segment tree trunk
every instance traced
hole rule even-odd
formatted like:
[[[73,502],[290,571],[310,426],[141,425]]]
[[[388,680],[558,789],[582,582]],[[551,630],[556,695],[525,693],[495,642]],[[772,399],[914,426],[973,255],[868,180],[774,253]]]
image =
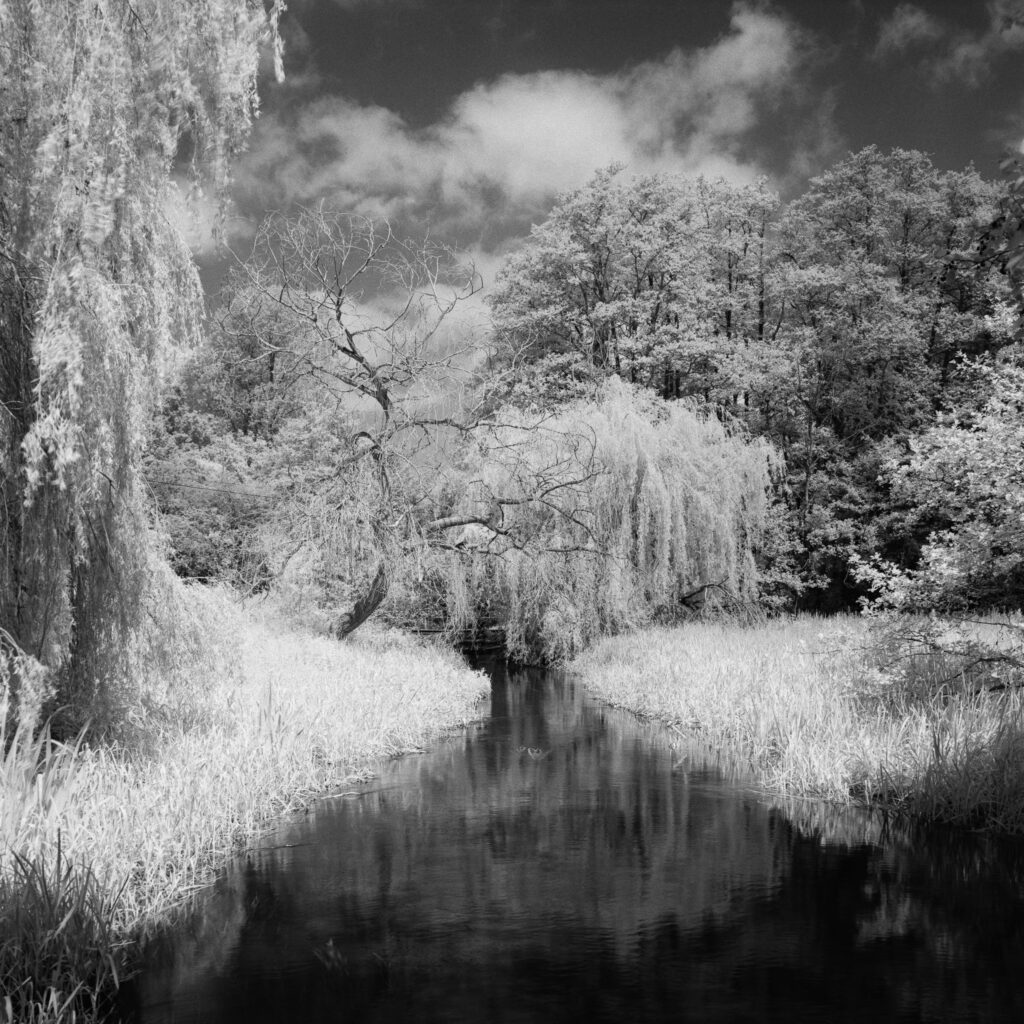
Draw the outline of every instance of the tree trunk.
[[[35,412],[32,390],[38,374],[31,348],[34,297],[28,283],[34,275],[11,257],[0,262],[0,336],[3,340],[0,350],[0,505],[0,624],[20,646],[30,645],[35,631],[23,621],[27,589],[24,554],[25,484],[22,443],[32,424]],[[0,205],[0,230],[13,238],[13,228]],[[13,242],[19,245],[24,242],[19,236]]]
[[[361,626],[379,607],[387,596],[389,585],[388,577],[384,562],[380,562],[376,574],[366,591],[355,603],[350,611],[340,619],[335,629],[337,639],[344,639]]]

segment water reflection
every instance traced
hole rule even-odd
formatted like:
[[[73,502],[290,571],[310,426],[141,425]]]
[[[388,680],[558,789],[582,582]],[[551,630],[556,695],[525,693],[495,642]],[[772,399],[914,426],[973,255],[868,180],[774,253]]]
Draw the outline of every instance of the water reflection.
[[[153,949],[149,965],[129,994],[128,1017],[140,1022],[387,1021],[948,1021],[1024,1019],[1024,986],[1016,979],[1024,950],[1024,866],[1016,850],[995,850],[966,840],[939,852],[918,837],[885,835],[883,824],[861,816],[772,802],[689,757],[683,769],[660,731],[588,702],[571,682],[526,673],[507,679],[498,672],[488,720],[433,754],[398,761],[356,795],[326,801],[276,835],[270,847],[233,867],[185,926]]]

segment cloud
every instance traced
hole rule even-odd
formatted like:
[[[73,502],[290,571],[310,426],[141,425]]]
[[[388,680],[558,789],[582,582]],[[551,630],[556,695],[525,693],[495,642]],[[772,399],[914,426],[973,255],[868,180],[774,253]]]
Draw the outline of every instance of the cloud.
[[[239,177],[242,206],[252,211],[325,198],[355,212],[395,218],[412,217],[487,245],[544,212],[555,194],[584,184],[598,168],[620,161],[636,172],[669,170],[749,181],[764,171],[763,149],[787,122],[807,122],[802,77],[811,56],[807,38],[789,21],[767,8],[736,4],[728,33],[710,46],[692,50],[675,49],[662,58],[606,75],[566,70],[507,76],[479,84],[454,99],[444,117],[426,128],[413,128],[394,111],[324,96],[288,113],[261,118]]]
[[[1024,50],[1024,0],[989,0],[986,6],[989,24],[985,31],[975,34],[960,34],[952,39],[947,53],[935,63],[935,72],[939,79],[955,79],[970,85],[977,85],[986,77],[996,59]]]
[[[904,52],[916,46],[932,43],[944,36],[947,30],[936,18],[914,4],[901,2],[895,9],[890,17],[882,23],[874,53],[875,57],[883,57]]]
[[[765,11],[737,5],[733,10],[731,33],[712,46],[690,53],[676,49],[661,61],[644,64],[622,78],[621,94],[626,115],[635,126],[642,156],[682,164],[685,170],[705,170],[743,179],[757,173],[752,164],[743,165],[734,155],[745,136],[757,128],[766,114],[773,113],[782,97],[790,99],[806,57],[803,36],[788,22]]]
[[[217,230],[230,230],[232,225],[229,219],[226,224],[222,220],[222,212],[215,200],[193,187],[183,178],[175,176],[165,198],[164,213],[168,221],[189,247],[195,257],[203,258],[215,255],[218,250]]]
[[[968,31],[939,20],[914,4],[903,3],[896,8],[890,18],[882,23],[874,55],[879,58],[893,57],[914,48],[928,47],[930,51],[922,60],[923,66],[937,85],[952,82],[976,87],[986,77],[997,60],[1024,50],[1024,0],[989,0],[986,4],[987,25],[981,31]]]

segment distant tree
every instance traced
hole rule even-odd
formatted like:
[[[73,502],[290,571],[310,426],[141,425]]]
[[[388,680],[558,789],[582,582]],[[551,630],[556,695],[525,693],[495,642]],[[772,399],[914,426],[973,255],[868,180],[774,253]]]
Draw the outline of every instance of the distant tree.
[[[232,431],[225,422],[212,415],[189,408],[183,394],[177,389],[162,404],[147,443],[143,464],[144,480],[157,505],[156,526],[166,546],[169,565],[177,576],[190,581],[227,583],[244,594],[265,590],[268,580],[268,569],[259,536],[276,503],[272,485],[266,479],[267,443]]]
[[[138,471],[146,421],[168,349],[196,337],[202,302],[188,249],[165,217],[173,164],[185,139],[194,153],[194,173],[207,173],[217,190],[226,186],[231,158],[243,144],[256,104],[255,82],[260,43],[275,27],[283,4],[274,0],[269,17],[257,0],[53,0],[0,0],[0,372],[0,637],[6,671],[26,657],[44,665],[61,689],[60,698],[83,709],[118,680],[134,630],[146,613],[148,528]]]
[[[906,535],[920,537],[920,552],[909,564],[878,556],[853,558],[854,572],[871,594],[866,606],[877,615],[883,642],[897,650],[924,651],[957,661],[961,680],[971,688],[1019,686],[1024,673],[1024,632],[1014,617],[992,615],[993,610],[1019,611],[1024,601],[1024,497],[1020,486],[1024,477],[1024,375],[1020,363],[1021,324],[1024,311],[1024,172],[1019,155],[1010,155],[1002,164],[1008,180],[994,216],[979,234],[978,246],[969,259],[981,272],[1003,273],[1013,291],[1008,301],[997,302],[988,320],[992,335],[1006,346],[996,357],[955,362],[949,406],[921,436],[910,439],[907,451],[882,466],[893,497],[892,519]],[[931,612],[927,619],[911,613]]]
[[[886,465],[895,497],[909,509],[909,518],[929,528],[917,565],[909,570],[879,561],[861,566],[861,574],[871,583],[882,604],[905,610],[961,611],[982,608],[1020,608],[1024,603],[1024,369],[1010,365],[972,367],[989,396],[980,409],[968,407],[942,416],[936,424],[910,442],[909,455]]]
[[[778,203],[763,183],[743,187],[664,174],[628,180],[614,167],[599,173],[587,186],[561,196],[545,223],[535,227],[524,247],[505,262],[490,300],[497,335],[511,374],[496,385],[518,401],[543,403],[588,394],[608,376],[616,376],[670,399],[693,394],[727,402],[745,389],[736,365],[744,347],[765,333],[764,277],[767,226]]]
[[[973,258],[979,231],[998,206],[1000,187],[982,180],[974,171],[940,173],[921,152],[896,150],[886,154],[870,146],[813,180],[808,191],[788,208],[782,230],[779,299],[787,308],[786,334],[812,340],[807,359],[817,367],[812,379],[823,388],[816,402],[816,415],[842,438],[869,439],[916,428],[934,412],[954,360],[961,354],[977,355],[1004,346],[1008,339],[992,333],[989,317],[1007,293],[1004,277],[983,267]]]
[[[753,385],[751,425],[781,446],[789,465],[786,498],[793,514],[790,521],[805,552],[805,578],[832,608],[849,602],[858,588],[849,572],[850,554],[881,548],[899,561],[914,557],[901,531],[886,528],[891,498],[877,482],[890,445],[901,443],[933,422],[936,411],[958,400],[963,378],[954,372],[958,358],[995,352],[1013,341],[1004,317],[1008,283],[997,268],[976,260],[977,238],[996,210],[1001,190],[972,171],[941,172],[920,152],[897,150],[887,154],[869,146],[812,181],[807,192],[790,205],[780,226],[777,258],[769,286],[773,317],[778,325],[760,384]]]
[[[260,333],[249,332],[234,314],[225,321],[218,306],[215,318],[208,322],[203,345],[182,369],[179,385],[183,408],[190,415],[197,412],[221,420],[225,429],[236,435],[257,440],[269,440],[275,436],[285,421],[301,413],[307,389],[301,371],[296,376],[297,360],[292,360],[287,338],[282,338],[267,351],[265,341],[273,332],[267,324]],[[174,400],[165,409],[172,421],[177,418]]]
[[[1017,153],[1007,156],[1001,164],[1007,183],[1006,193],[996,216],[982,236],[980,246],[980,257],[982,262],[995,264],[1004,271],[1014,284],[1016,303],[1019,311],[1024,312],[1024,159]]]

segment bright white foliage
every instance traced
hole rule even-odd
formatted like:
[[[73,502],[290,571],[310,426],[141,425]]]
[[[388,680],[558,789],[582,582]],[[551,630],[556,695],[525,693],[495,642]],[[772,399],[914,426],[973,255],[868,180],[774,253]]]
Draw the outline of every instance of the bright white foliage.
[[[194,152],[193,170],[222,191],[256,109],[255,80],[261,40],[273,34],[283,3],[275,0],[270,17],[257,0],[0,0],[0,228],[5,266],[0,268],[0,325],[9,335],[1,385],[7,415],[0,430],[6,505],[0,622],[17,644],[53,668],[79,673],[103,646],[123,641],[144,583],[147,548],[136,479],[137,462],[162,358],[169,348],[196,338],[202,298],[188,248],[164,215],[173,165],[185,137]],[[11,312],[16,308],[29,311],[21,322]]]
[[[707,596],[731,604],[751,602],[756,598],[757,574],[753,553],[764,524],[767,488],[776,457],[767,443],[747,438],[681,402],[665,403],[613,379],[607,383],[596,401],[576,404],[541,424],[524,418],[521,426],[505,428],[480,463],[480,478],[466,490],[466,509],[497,498],[522,500],[522,504],[506,503],[498,529],[478,528],[447,560],[448,611],[456,616],[490,608],[505,626],[511,653],[559,660],[573,654],[594,638],[679,612],[704,584],[715,584]]]
[[[1024,587],[1024,369],[1011,363],[995,366],[965,363],[985,384],[990,397],[980,410],[962,409],[958,415],[942,416],[936,425],[911,441],[909,454],[886,467],[896,498],[913,509],[920,520],[936,524],[923,546],[917,567],[910,571],[879,561],[873,564],[860,563],[861,578],[875,589],[878,605],[902,610],[1019,607]]]

